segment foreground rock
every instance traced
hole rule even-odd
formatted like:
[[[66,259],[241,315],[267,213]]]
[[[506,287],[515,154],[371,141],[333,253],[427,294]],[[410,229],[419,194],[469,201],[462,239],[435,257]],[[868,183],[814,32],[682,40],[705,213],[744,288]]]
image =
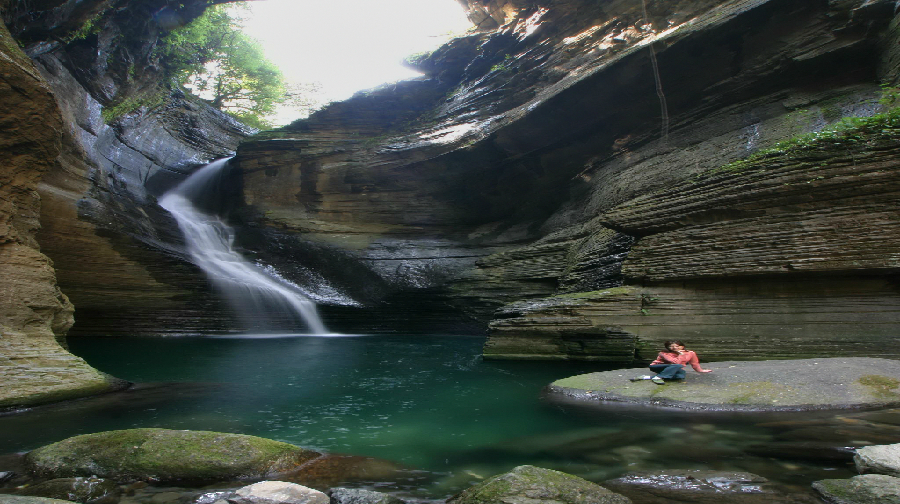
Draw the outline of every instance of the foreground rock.
[[[329,504],[329,497],[322,492],[297,484],[279,481],[265,481],[243,487],[235,491],[234,495],[226,499],[228,503],[235,504]]]
[[[71,504],[71,501],[57,499],[37,497],[26,496],[6,495],[0,494],[0,504]]]
[[[551,504],[630,504],[632,500],[581,478],[560,472],[531,466],[520,466],[507,473],[493,477],[460,493],[449,500],[447,504],[538,504],[544,502]]]
[[[900,444],[886,445],[870,446],[858,449],[854,457],[854,461],[857,468],[860,473],[874,473],[900,477]]]
[[[38,477],[55,478],[94,475],[119,481],[143,480],[148,481],[215,481],[250,478],[262,478],[272,474],[285,472],[319,456],[319,453],[284,443],[252,436],[202,431],[181,431],[161,429],[133,429],[76,436],[35,450],[27,454],[26,461],[30,471]]]
[[[647,368],[608,371],[575,376],[556,381],[547,388],[551,396],[592,402],[599,401],[623,402],[688,409],[717,410],[795,410],[832,409],[885,406],[900,404],[900,361],[871,358],[831,358],[819,359],[749,362],[732,361],[704,363],[704,367],[715,371],[707,374],[689,373],[686,380],[666,382],[662,387],[646,380],[631,383],[630,378],[648,374]]]
[[[328,493],[331,504],[404,504],[403,500],[385,493],[363,489],[341,488],[332,488]]]
[[[697,504],[720,504],[724,503],[761,504],[815,502],[811,499],[805,501],[803,496],[789,496],[779,491],[763,477],[749,473],[697,470],[677,470],[654,473],[634,473],[603,483],[609,488],[625,495],[642,504],[667,504],[673,502],[689,502]]]
[[[823,498],[827,502],[837,504],[900,504],[900,478],[884,475],[869,474],[857,476],[849,479],[835,479],[818,481],[813,483],[813,487]]]

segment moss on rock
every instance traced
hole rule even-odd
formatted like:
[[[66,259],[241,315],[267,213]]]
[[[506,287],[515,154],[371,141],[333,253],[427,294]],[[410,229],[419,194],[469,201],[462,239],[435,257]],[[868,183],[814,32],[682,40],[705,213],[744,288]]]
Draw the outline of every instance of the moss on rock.
[[[629,504],[632,500],[581,478],[557,471],[525,465],[517,467],[507,473],[493,477],[460,493],[449,500],[447,504],[538,504],[542,502],[557,504]]]
[[[828,502],[843,504],[900,504],[900,479],[892,476],[870,474],[857,476],[849,479],[833,479],[816,481],[811,486]]]
[[[171,430],[150,428],[113,431],[77,436],[39,448],[27,454],[26,461],[30,471],[37,476],[53,478],[96,475],[121,481],[140,480],[165,481],[207,481],[237,478],[260,478],[275,473],[287,471],[321,454],[285,443],[252,436],[204,431]]]
[[[686,380],[667,380],[664,386],[653,385],[649,380],[630,381],[630,379],[650,373],[648,369],[641,368],[590,373],[561,379],[552,383],[548,389],[551,395],[561,395],[589,401],[615,401],[693,409],[730,410],[786,410],[831,409],[883,406],[892,406],[900,403],[900,362],[888,359],[862,358],[827,358],[817,359],[743,362],[727,361],[704,363],[703,368],[713,369],[714,373],[702,374],[689,371]]]

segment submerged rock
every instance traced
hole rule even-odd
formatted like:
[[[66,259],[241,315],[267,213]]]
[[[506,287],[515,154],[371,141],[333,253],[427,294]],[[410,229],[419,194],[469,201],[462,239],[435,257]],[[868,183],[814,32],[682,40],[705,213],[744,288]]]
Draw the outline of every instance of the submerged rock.
[[[781,493],[771,486],[767,479],[751,473],[701,470],[671,470],[662,472],[646,473],[633,473],[604,483],[607,487],[630,497],[636,502],[644,504],[666,504],[672,502],[688,502],[700,504],[719,504],[723,502],[731,502],[747,504],[792,503],[798,501]]]
[[[339,488],[334,488],[328,491],[331,504],[403,504],[404,501],[396,497],[380,492],[363,489]]]
[[[71,504],[71,501],[49,498],[26,496],[8,495],[0,494],[0,504]]]
[[[822,497],[826,502],[837,504],[900,504],[900,478],[884,475],[868,474],[858,476],[848,479],[831,479],[814,482],[813,487]]]
[[[689,371],[687,379],[667,381],[664,386],[655,385],[648,380],[632,382],[628,379],[648,373],[646,368],[609,371],[585,374],[559,380],[547,387],[551,397],[593,402],[600,401],[623,402],[697,410],[751,410],[755,411],[833,409],[882,406],[900,404],[900,361],[871,358],[828,358],[817,359],[747,362],[732,361],[703,363],[704,368],[713,369],[712,373],[700,374]]]
[[[394,462],[368,457],[328,454],[308,463],[297,469],[280,476],[282,480],[313,487],[322,488],[334,487],[352,481],[387,481],[394,480],[402,475],[408,478],[408,472]]]
[[[630,504],[631,500],[598,485],[578,477],[557,471],[525,465],[517,467],[510,472],[493,477],[460,493],[449,500],[447,504],[538,504],[544,502],[550,504]]]
[[[22,495],[52,498],[91,504],[99,504],[116,503],[121,490],[114,481],[93,477],[77,477],[75,478],[61,478],[47,481],[30,486],[21,491]]]
[[[35,450],[26,455],[26,463],[32,473],[39,477],[98,476],[123,481],[137,480],[160,481],[204,481],[251,478],[261,478],[271,474],[285,472],[319,456],[319,453],[289,444],[252,436],[203,431],[152,429],[133,429],[76,436]]]
[[[858,449],[854,457],[855,464],[860,473],[874,473],[895,476],[900,476],[900,444],[886,445],[870,446]]]

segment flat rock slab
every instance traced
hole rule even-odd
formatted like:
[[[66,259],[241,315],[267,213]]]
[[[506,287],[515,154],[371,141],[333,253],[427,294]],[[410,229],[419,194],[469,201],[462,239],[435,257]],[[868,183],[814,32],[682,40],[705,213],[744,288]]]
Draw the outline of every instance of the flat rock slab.
[[[664,385],[657,385],[648,380],[630,382],[630,378],[651,374],[647,368],[637,368],[591,373],[558,380],[548,387],[549,395],[591,402],[623,402],[686,409],[732,411],[756,410],[761,411],[862,408],[867,407],[891,407],[900,405],[900,361],[874,358],[824,358],[816,359],[761,361],[730,361],[703,363],[704,368],[713,369],[712,373],[700,374],[689,370],[685,381],[669,381]]]

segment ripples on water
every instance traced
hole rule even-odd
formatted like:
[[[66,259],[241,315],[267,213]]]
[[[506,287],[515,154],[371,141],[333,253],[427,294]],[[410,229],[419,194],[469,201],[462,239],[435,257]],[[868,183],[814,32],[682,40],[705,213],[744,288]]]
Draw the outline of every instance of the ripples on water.
[[[135,427],[211,430],[257,435],[323,451],[383,458],[410,470],[405,477],[385,477],[378,487],[428,498],[446,497],[484,478],[524,463],[565,471],[598,482],[627,472],[687,468],[748,471],[803,489],[816,479],[853,476],[852,463],[834,447],[900,442],[900,415],[896,411],[781,414],[777,415],[686,413],[677,411],[609,406],[602,408],[541,401],[541,387],[561,377],[604,369],[598,364],[482,361],[480,354],[483,338],[429,335],[390,336],[300,337],[293,335],[262,335],[255,337],[136,339],[81,338],[70,341],[71,350],[104,372],[142,384],[125,392],[0,416],[0,453],[23,451],[76,434]]]

